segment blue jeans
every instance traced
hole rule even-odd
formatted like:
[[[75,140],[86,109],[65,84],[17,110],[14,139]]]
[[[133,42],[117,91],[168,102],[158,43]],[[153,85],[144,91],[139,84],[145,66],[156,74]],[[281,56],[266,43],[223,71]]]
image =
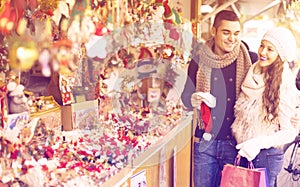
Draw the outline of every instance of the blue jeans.
[[[284,154],[283,150],[274,148],[269,148],[271,149],[265,149],[261,150],[257,157],[252,161],[254,165],[255,168],[266,168],[269,180],[270,187],[274,187],[277,176],[280,172],[282,168],[284,160]]]
[[[194,183],[195,187],[212,187],[219,186],[221,179],[221,172],[224,165],[228,163],[233,165],[238,152],[235,147],[237,143],[233,140],[214,140],[208,141],[202,140],[199,142],[194,142]]]

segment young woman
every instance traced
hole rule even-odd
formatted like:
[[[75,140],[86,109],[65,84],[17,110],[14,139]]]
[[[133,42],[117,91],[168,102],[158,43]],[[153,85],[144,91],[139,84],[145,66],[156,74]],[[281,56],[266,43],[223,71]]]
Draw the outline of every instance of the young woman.
[[[258,52],[259,60],[251,66],[246,77],[241,86],[242,91],[235,105],[235,120],[232,126],[232,132],[238,143],[236,147],[239,150],[238,155],[244,157],[253,162],[254,166],[258,168],[263,167],[267,168],[270,186],[275,186],[276,177],[279,173],[282,167],[284,155],[282,148],[283,145],[292,141],[299,133],[290,121],[296,113],[297,98],[298,92],[295,83],[297,72],[293,66],[296,54],[296,41],[293,35],[288,29],[282,28],[274,28],[266,32],[262,39]]]

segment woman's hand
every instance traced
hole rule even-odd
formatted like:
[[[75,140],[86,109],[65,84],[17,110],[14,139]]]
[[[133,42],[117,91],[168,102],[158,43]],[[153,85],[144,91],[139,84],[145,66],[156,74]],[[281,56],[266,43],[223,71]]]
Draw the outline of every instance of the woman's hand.
[[[253,138],[246,141],[237,145],[236,146],[236,150],[237,148],[239,150],[238,155],[239,155],[243,157],[247,158],[248,161],[252,161],[259,153],[261,149],[261,143],[263,142],[259,140],[263,140],[263,137],[259,137],[257,138]]]
[[[294,116],[292,117],[290,121],[291,121],[291,123],[295,129],[296,128],[299,132],[300,124],[300,109],[297,105],[296,110],[296,112]]]

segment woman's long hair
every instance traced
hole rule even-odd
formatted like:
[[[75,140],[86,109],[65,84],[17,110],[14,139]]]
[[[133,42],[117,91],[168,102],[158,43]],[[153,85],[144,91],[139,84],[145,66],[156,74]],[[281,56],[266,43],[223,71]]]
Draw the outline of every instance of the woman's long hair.
[[[265,90],[264,90],[262,99],[264,110],[265,108],[266,114],[264,120],[268,121],[272,123],[279,124],[278,119],[280,96],[280,87],[282,82],[282,78],[283,66],[284,62],[278,57],[270,66],[263,68],[264,79],[265,85]]]

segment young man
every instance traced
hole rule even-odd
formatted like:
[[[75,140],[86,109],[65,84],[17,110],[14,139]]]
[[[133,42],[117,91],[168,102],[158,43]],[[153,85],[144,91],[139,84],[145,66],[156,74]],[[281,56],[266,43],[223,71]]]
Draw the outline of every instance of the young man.
[[[207,41],[201,46],[197,50],[188,67],[188,75],[184,89],[181,96],[182,102],[188,109],[201,108],[194,137],[194,181],[195,187],[203,187],[218,186],[220,182],[222,169],[225,164],[229,163],[233,164],[237,155],[236,142],[231,133],[231,125],[234,120],[234,104],[241,90],[240,86],[249,68],[257,59],[257,55],[252,53],[250,58],[249,52],[246,47],[240,40],[241,27],[239,19],[233,11],[223,10],[216,15],[211,32],[212,38]],[[207,103],[214,103],[215,100],[216,106]]]

